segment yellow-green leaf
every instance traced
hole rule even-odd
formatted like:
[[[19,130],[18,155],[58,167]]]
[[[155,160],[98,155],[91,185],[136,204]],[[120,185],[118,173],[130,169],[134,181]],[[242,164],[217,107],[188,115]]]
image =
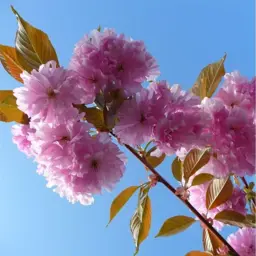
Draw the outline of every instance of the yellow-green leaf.
[[[113,201],[111,205],[110,211],[110,215],[109,224],[117,214],[128,201],[136,191],[139,187],[140,186],[131,186],[122,191]]]
[[[146,156],[145,157],[147,162],[154,168],[155,168],[161,164],[164,160],[166,156],[164,153],[161,156],[157,157],[158,156],[153,156],[146,154]]]
[[[3,90],[5,91],[0,91],[0,121],[7,122],[11,122],[13,121],[24,124],[28,124],[28,117],[23,112],[19,110],[16,104],[16,99],[14,95],[13,96],[13,91],[9,90]]]
[[[172,163],[172,172],[175,179],[180,182],[182,180],[183,172],[183,164],[181,160],[177,157],[176,157]]]
[[[116,124],[118,119],[117,116],[118,109],[120,108],[124,101],[126,97],[123,89],[118,89],[114,90],[105,94],[104,97],[105,105],[103,113],[104,113],[104,121],[106,126],[110,129],[114,128],[115,124]]]
[[[205,251],[209,251],[213,253],[218,255],[218,250],[223,247],[223,244],[217,236],[208,229],[204,229],[203,232],[203,243],[204,249]]]
[[[23,69],[19,63],[17,57],[15,48],[9,46],[1,45],[0,46],[0,60],[3,66],[8,73],[19,82],[23,83],[23,81],[20,76],[20,75],[23,71]]]
[[[89,107],[82,106],[83,110],[82,111],[80,107],[80,111],[86,112],[85,113],[85,119],[90,123],[94,125],[97,130],[102,131],[108,131],[108,129],[105,124],[104,120],[104,116],[103,111],[95,107],[87,108]]]
[[[192,92],[196,95],[201,97],[202,100],[205,96],[206,97],[210,98],[214,93],[218,86],[222,78],[225,74],[224,61],[225,63],[226,56],[225,54],[223,58],[222,58],[217,62],[210,64],[203,69],[199,75],[195,84],[192,88]]]
[[[169,236],[174,235],[183,231],[192,225],[195,221],[195,219],[190,217],[184,216],[174,216],[174,217],[167,219],[162,226],[156,237],[165,236]]]
[[[212,256],[212,254],[208,252],[193,251],[190,252],[185,255],[188,256]]]
[[[192,149],[186,156],[184,160],[183,168],[184,174],[184,178],[187,182],[191,176],[197,172],[195,171],[197,171],[205,165],[207,164],[210,159],[210,156],[209,149],[202,150],[196,149]]]
[[[223,211],[218,213],[214,218],[214,219],[224,223],[225,224],[241,227],[245,227],[249,225],[248,224],[245,216],[237,212],[230,210],[225,210]]]
[[[38,69],[39,66],[51,60],[55,60],[59,66],[57,55],[54,48],[51,43],[47,35],[42,31],[32,26],[21,17],[16,10],[12,7],[13,12],[17,18],[18,23],[18,27],[15,44],[16,48],[17,58],[19,62],[24,69],[29,72],[33,69]]]
[[[97,29],[98,32],[101,32],[101,26],[99,25]]]
[[[203,184],[212,180],[214,177],[213,175],[206,173],[202,173],[194,177],[193,181],[192,182],[191,186],[195,186]]]
[[[206,195],[206,206],[209,210],[214,208],[226,202],[231,196],[233,192],[233,185],[229,177],[221,179],[217,179],[212,180],[207,190]]]
[[[136,249],[134,255],[136,255],[139,251],[140,245],[147,237],[149,233],[151,225],[151,203],[148,194],[150,188],[150,184],[146,183],[145,185],[140,188],[138,203],[138,206],[132,218],[130,223],[130,227],[135,245]]]

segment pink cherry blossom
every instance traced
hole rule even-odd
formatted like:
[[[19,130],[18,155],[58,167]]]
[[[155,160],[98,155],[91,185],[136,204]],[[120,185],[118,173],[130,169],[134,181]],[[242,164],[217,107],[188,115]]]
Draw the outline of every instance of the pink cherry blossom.
[[[14,89],[14,95],[16,95],[18,107],[29,116],[32,120],[37,119],[48,122],[54,122],[57,120],[66,120],[65,111],[73,107],[73,104],[91,103],[95,99],[90,94],[86,94],[79,86],[79,82],[73,71],[68,71],[62,68],[57,68],[55,61],[52,61],[40,66],[39,71],[34,70],[30,73],[24,72],[21,76],[24,82],[24,86]]]
[[[201,135],[203,127],[204,121],[203,115],[198,111],[178,111],[174,112],[171,112],[164,118],[158,121],[154,130],[154,137],[156,145],[158,146],[160,150],[168,155],[174,154],[178,150],[182,148],[189,148],[195,147],[202,144],[203,138]]]
[[[158,112],[156,108],[152,99],[153,95],[152,91],[146,89],[142,89],[139,93],[137,93],[133,99],[125,101],[122,105],[118,112],[118,117],[119,121],[114,129],[115,134],[118,136],[121,142],[133,145],[139,145],[151,139],[152,135],[153,127],[157,122],[158,119],[161,118],[161,112]]]
[[[256,245],[255,247],[256,241],[256,232],[255,228],[242,228],[235,232],[236,233],[230,235],[227,239],[227,241],[236,251],[240,256],[253,256],[255,255]]]
[[[221,99],[224,103],[226,105],[231,108],[235,107],[234,106],[242,108],[252,117],[254,116],[255,112],[255,93],[256,81],[254,77],[250,82],[247,78],[241,76],[239,72],[237,71],[236,71],[231,73],[227,73],[224,78],[225,78],[223,85],[223,88],[220,89],[216,96],[217,98]]]
[[[118,113],[119,121],[114,130],[122,142],[127,144],[138,145],[143,143],[153,138],[160,150],[168,154],[172,154],[182,146],[192,146],[196,140],[198,145],[200,140],[198,138],[202,129],[203,119],[206,123],[206,119],[202,117],[203,113],[200,109],[199,105],[200,101],[198,97],[193,96],[189,93],[182,91],[178,85],[171,87],[169,85],[166,81],[160,81],[158,82],[152,82],[148,89],[143,89],[139,92],[130,100],[128,100],[123,104]],[[173,139],[169,136],[171,132],[174,132]],[[175,133],[176,130],[179,134]]]
[[[32,141],[32,147],[35,152],[37,152],[36,159],[40,164],[44,164],[48,166],[54,166],[58,165],[62,168],[67,168],[72,166],[74,157],[73,148],[75,143],[79,143],[80,140],[85,137],[89,138],[88,130],[92,127],[90,124],[82,122],[70,122],[65,124],[61,124],[54,126],[44,123],[40,125],[40,129],[37,130]]]
[[[17,146],[20,151],[24,153],[28,156],[32,156],[33,155],[31,147],[31,140],[30,135],[34,133],[35,133],[35,129],[32,128],[28,125],[24,125],[20,124],[18,125],[13,125],[12,127],[13,141]]]
[[[163,80],[164,81],[159,81],[150,83],[148,89],[154,92],[154,97],[153,99],[158,102],[157,103],[156,105],[160,107],[161,106],[167,113],[180,110],[184,111],[185,110],[191,110],[191,108],[197,108],[198,110],[200,103],[200,99],[198,96],[194,96],[191,92],[187,92],[181,89],[180,85],[176,84],[172,86],[169,85],[168,82]]]
[[[183,91],[179,85],[173,85],[171,88],[166,81],[162,81],[158,82],[153,82],[148,89],[154,91],[154,107],[157,111],[157,113],[161,113],[156,124],[153,131],[154,131],[153,137],[159,149],[163,152],[169,155],[173,154],[182,148],[190,149],[193,147],[201,145],[204,139],[202,132],[203,130],[203,126],[207,124],[207,118],[201,110],[200,105],[200,98],[191,94],[191,93]],[[165,115],[161,117],[163,110]]]
[[[74,54],[71,60],[70,68],[78,73],[84,81],[83,84],[84,88],[94,88],[96,93],[100,90],[109,91],[120,88],[123,88],[127,95],[138,92],[141,88],[141,83],[147,79],[152,80],[159,74],[158,67],[155,60],[146,50],[144,43],[141,41],[136,41],[127,38],[123,35],[117,35],[112,29],[105,29],[102,33],[96,30],[92,31],[90,35],[86,35],[75,47]]]
[[[199,107],[200,103],[201,102],[199,97],[194,95],[190,92],[185,91],[181,89],[180,85],[176,84],[170,88],[170,93],[171,91],[170,97],[168,101],[168,109],[169,111],[173,111],[182,110],[182,111],[187,110],[196,109],[199,111],[200,111]]]
[[[49,157],[39,157],[38,161],[40,164],[38,173],[45,176],[48,182],[48,187],[54,187],[54,191],[67,198],[70,202],[74,203],[78,201],[82,204],[87,205],[93,203],[93,195],[101,193],[103,189],[110,191],[123,175],[125,167],[126,159],[124,155],[114,143],[113,143],[108,135],[103,133],[93,137],[84,134],[85,129],[79,126],[72,129],[67,133],[67,129],[59,127],[55,131],[53,136],[46,131],[46,135],[45,135],[49,142],[53,140],[53,138],[62,138],[63,134],[69,134],[70,138],[68,139],[56,141],[51,147],[50,143],[46,149],[49,152],[41,151],[42,156],[46,154]]]
[[[242,190],[237,187],[234,188],[231,198],[224,203],[213,209],[209,210],[207,210],[206,205],[206,192],[209,185],[209,183],[207,183],[197,186],[193,186],[189,188],[189,194],[190,192],[189,200],[192,205],[202,214],[206,215],[207,218],[211,218],[214,219],[215,215],[220,212],[224,210],[230,210],[238,212],[244,215],[246,214],[246,205],[245,194]],[[217,230],[221,230],[223,228],[224,224],[218,221],[214,220],[213,221],[213,225]]]
[[[94,194],[99,193],[104,189],[108,190],[112,190],[114,186],[120,179],[123,175],[126,161],[126,157],[124,155],[119,149],[116,144],[112,142],[108,134],[102,133],[93,138],[85,144],[86,141],[81,140],[80,143],[76,144],[74,148],[74,152],[76,156],[76,161],[74,170],[72,173],[80,177],[75,184],[77,190],[86,191],[90,192]],[[89,188],[84,187],[82,183],[87,183]]]
[[[62,197],[66,197],[68,201],[74,204],[74,203],[79,202],[83,205],[89,205],[93,203],[94,199],[91,193],[82,193],[75,190],[74,187],[73,183],[76,178],[77,177],[73,177],[70,173],[69,170],[56,168],[57,167],[48,167],[44,165],[39,165],[38,168],[37,173],[44,176],[48,182],[47,185],[48,188],[53,188],[53,191],[57,193]]]
[[[204,168],[208,169],[208,171],[218,177],[223,177],[230,173],[233,173],[241,176],[248,175],[253,175],[255,171],[255,164],[253,160],[255,157],[255,126],[252,119],[248,117],[245,110],[239,107],[227,108],[220,99],[204,99],[202,103],[202,107],[207,114],[211,117],[211,122],[205,129],[209,135],[208,138],[207,143],[212,149],[213,156],[209,162]]]

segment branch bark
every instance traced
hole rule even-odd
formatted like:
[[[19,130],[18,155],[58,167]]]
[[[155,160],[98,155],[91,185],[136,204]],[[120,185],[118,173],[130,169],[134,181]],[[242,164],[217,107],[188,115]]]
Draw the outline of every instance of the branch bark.
[[[166,180],[146,161],[146,159],[139,155],[136,150],[132,147],[126,144],[123,144],[134,156],[150,170],[152,174],[154,174],[157,178],[159,182],[160,182],[168,189],[181,201],[195,214],[198,218],[208,229],[212,231],[212,232],[229,250],[235,256],[240,256],[235,250],[222,236],[207,220],[207,219],[202,216],[190,203],[188,200],[184,200],[179,196],[176,193],[176,189]],[[115,134],[111,132],[110,133],[116,138],[117,138]]]

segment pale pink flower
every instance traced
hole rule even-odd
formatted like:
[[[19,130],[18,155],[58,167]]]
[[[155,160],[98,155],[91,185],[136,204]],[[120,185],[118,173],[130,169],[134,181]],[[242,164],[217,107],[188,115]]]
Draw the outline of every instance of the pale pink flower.
[[[103,133],[93,137],[87,136],[83,136],[81,130],[75,129],[79,132],[74,132],[73,137],[69,142],[58,141],[57,144],[59,144],[64,151],[60,151],[54,152],[58,156],[60,152],[62,153],[61,158],[53,159],[46,159],[49,161],[53,160],[54,165],[45,161],[39,166],[38,173],[44,175],[48,182],[48,187],[54,187],[54,191],[60,194],[61,197],[66,197],[71,203],[79,202],[85,205],[91,204],[94,200],[92,195],[101,193],[104,189],[109,191],[113,189],[114,185],[120,180],[123,175],[125,168],[126,159],[124,155],[114,143],[113,143],[108,135]],[[72,157],[68,160],[72,161],[72,164],[67,164],[62,162],[69,156],[65,153],[68,151]],[[56,150],[56,147],[51,147],[52,152]],[[69,147],[72,147],[72,151],[69,151]],[[55,161],[60,159],[62,161]],[[46,152],[42,152],[43,155]]]
[[[194,95],[190,92],[188,90],[188,92],[181,89],[180,85],[176,84],[170,88],[170,97],[168,101],[168,111],[174,111],[181,110],[181,111],[194,109],[200,111],[199,108],[200,103],[201,101],[199,97]]]
[[[211,218],[214,219],[215,215],[220,212],[224,210],[231,210],[240,213],[244,215],[246,214],[246,203],[245,194],[242,190],[237,187],[234,188],[231,198],[224,203],[213,209],[207,211],[206,204],[206,192],[209,185],[209,183],[207,183],[197,186],[193,186],[189,188],[190,195],[189,196],[189,200],[192,205],[202,214],[206,215],[207,218]],[[218,221],[214,220],[213,221],[213,225],[217,230],[221,230],[223,228],[224,224]]]
[[[48,188],[53,188],[53,191],[57,193],[62,197],[66,197],[68,201],[74,204],[74,203],[78,202],[82,204],[83,205],[91,205],[94,201],[94,199],[91,193],[85,193],[75,191],[73,183],[76,179],[76,177],[72,176],[69,171],[70,170],[55,168],[57,167],[48,167],[44,165],[39,165],[38,168],[37,173],[44,176],[48,182],[47,185]]]
[[[20,124],[18,125],[13,125],[12,127],[13,141],[17,146],[20,151],[24,153],[28,156],[32,156],[33,155],[31,147],[31,142],[30,135],[34,133],[35,133],[35,129],[32,128],[28,125],[24,125]]]
[[[122,35],[117,35],[112,29],[105,29],[102,33],[96,30],[92,31],[90,35],[86,35],[75,47],[74,54],[71,60],[70,67],[71,69],[76,71],[84,80],[84,88],[94,88],[96,93],[97,91],[102,90],[107,92],[122,87],[127,95],[138,92],[141,88],[141,83],[147,79],[152,80],[159,74],[158,67],[154,58],[147,52],[143,42],[141,41],[134,41]]]
[[[88,130],[92,127],[90,124],[82,122],[70,122],[65,124],[61,124],[54,126],[50,124],[44,123],[41,124],[40,127],[33,136],[32,145],[34,152],[37,152],[36,161],[42,164],[54,166],[58,165],[61,168],[70,168],[73,164],[74,157],[73,148],[75,144],[80,142],[81,139],[85,138],[89,138]]]
[[[139,145],[146,142],[151,139],[152,135],[153,127],[161,117],[161,112],[158,112],[156,108],[152,99],[153,95],[152,91],[145,89],[143,89],[138,93],[130,100],[125,101],[122,105],[118,112],[118,117],[119,121],[115,127],[114,132],[119,138],[121,142],[133,145]]]
[[[51,61],[39,67],[39,71],[34,70],[30,73],[24,72],[21,76],[24,82],[24,86],[14,89],[14,95],[16,96],[19,109],[26,113],[32,120],[37,119],[48,122],[54,122],[57,120],[66,120],[65,111],[73,107],[73,104],[93,103],[90,95],[85,94],[84,90],[79,87],[79,81],[74,72],[65,70],[65,69],[56,67],[56,62]]]
[[[247,111],[247,115],[253,117],[255,113],[255,92],[256,94],[255,87],[256,87],[255,78],[254,78],[250,81],[246,78],[241,76],[239,72],[237,71],[231,73],[227,73],[224,77],[225,79],[222,87],[217,94],[216,97],[222,100],[227,107],[233,108],[234,106],[242,108]]]
[[[153,99],[158,103],[154,103],[158,106],[159,110],[161,106],[166,113],[177,111],[182,111],[194,109],[199,109],[200,102],[201,102],[199,97],[195,96],[191,93],[185,91],[181,89],[180,85],[176,84],[172,86],[171,86],[167,83],[168,82],[163,80],[163,81],[152,82],[148,88],[149,90],[154,92],[154,96]]]
[[[173,85],[171,88],[166,81],[152,82],[149,88],[154,93],[151,101],[154,101],[154,108],[159,116],[158,120],[154,129],[153,137],[155,140],[156,144],[161,151],[169,155],[174,154],[175,152],[183,147],[187,150],[196,146],[202,145],[204,140],[203,127],[207,124],[208,120],[203,111],[201,111],[200,104],[200,98],[182,90],[179,85]]]
[[[211,117],[210,125],[206,126],[205,130],[209,135],[206,144],[211,147],[213,156],[207,165],[204,168],[209,170],[205,172],[213,173],[216,177],[223,177],[230,173],[236,174],[240,176],[249,175],[253,175],[255,171],[255,164],[253,160],[255,157],[255,126],[251,118],[247,114],[245,110],[239,107],[227,108],[220,99],[204,99],[202,103],[202,107],[209,117]]]
[[[199,111],[177,111],[175,112],[171,112],[164,118],[159,121],[154,129],[154,137],[156,145],[158,146],[160,150],[168,155],[174,154],[178,150],[182,148],[189,148],[195,147],[203,143],[203,136],[201,136],[204,122],[203,114]]]
[[[256,232],[255,228],[240,228],[236,233],[232,234],[227,238],[227,242],[231,245],[240,256],[254,256],[255,254],[256,248],[255,243],[256,245]]]

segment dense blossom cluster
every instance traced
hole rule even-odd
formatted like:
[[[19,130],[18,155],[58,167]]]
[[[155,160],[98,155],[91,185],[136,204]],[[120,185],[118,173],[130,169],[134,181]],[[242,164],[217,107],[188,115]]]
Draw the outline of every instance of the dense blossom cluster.
[[[46,177],[49,187],[55,187],[55,191],[62,196],[66,196],[70,202],[74,202],[78,201],[83,204],[89,204],[93,202],[93,194],[100,193],[102,189],[112,190],[114,184],[119,181],[123,174],[126,160],[124,155],[112,141],[107,134],[97,134],[95,137],[90,135],[91,125],[83,121],[83,114],[79,114],[78,110],[72,104],[85,104],[92,103],[94,98],[87,94],[80,85],[78,76],[72,71],[56,67],[56,62],[50,62],[40,67],[39,71],[33,70],[31,74],[23,73],[24,86],[14,90],[19,108],[31,118],[30,125],[15,125],[13,128],[14,142],[18,145],[19,149],[29,156],[33,156],[38,164],[38,172]]]
[[[142,82],[148,79],[153,81],[159,73],[158,67],[155,60],[146,50],[143,42],[125,38],[124,35],[117,35],[113,30],[107,29],[103,32],[95,30],[80,41],[75,48],[74,54],[71,60],[69,69],[59,68],[53,60],[40,66],[39,70],[33,70],[30,74],[24,71],[21,76],[24,82],[24,86],[14,90],[19,109],[26,113],[30,119],[30,125],[14,125],[13,130],[13,141],[17,144],[19,149],[29,156],[33,156],[38,164],[38,173],[46,177],[49,187],[54,187],[56,192],[63,196],[67,197],[69,201],[74,202],[78,201],[83,204],[91,204],[93,200],[93,194],[101,193],[102,189],[111,190],[123,175],[126,159],[124,155],[111,140],[108,134],[100,133],[93,135],[89,134],[94,127],[83,120],[84,116],[73,106],[85,104],[92,104],[99,93],[104,95],[117,89],[122,89],[126,97],[131,96],[142,89]]]
[[[171,88],[166,81],[152,82],[148,89],[143,89],[139,92],[130,100],[125,102],[120,109],[118,115],[119,121],[115,128],[115,132],[122,142],[136,145],[144,143],[151,139],[153,139],[160,150],[169,155],[173,154],[182,147],[186,146],[188,148],[198,145],[202,140],[200,137],[204,123],[204,114],[200,108],[200,98],[189,93],[181,90],[179,85],[175,85]]]
[[[201,99],[190,92],[185,91],[177,84],[171,86],[165,81],[156,81],[159,71],[155,60],[146,50],[144,43],[116,34],[112,29],[107,29],[102,32],[95,30],[90,34],[85,36],[76,46],[68,70],[58,66],[52,61],[40,66],[39,70],[33,70],[30,74],[24,71],[21,76],[25,85],[14,90],[19,109],[28,115],[31,122],[27,125],[13,125],[13,140],[26,155],[34,158],[38,165],[38,173],[46,177],[49,187],[53,187],[56,192],[65,197],[71,202],[79,202],[86,205],[93,203],[93,195],[101,193],[102,189],[111,190],[124,174],[126,158],[106,132],[96,132],[93,126],[85,121],[86,117],[84,113],[80,113],[77,106],[96,103],[100,96],[104,105],[110,93],[118,89],[122,91],[123,103],[113,114],[117,121],[112,131],[121,143],[137,146],[152,140],[157,148],[153,153],[158,156],[164,153],[168,155],[177,154],[181,161],[192,148],[209,148],[211,156],[209,162],[200,171],[222,178],[232,174],[239,176],[255,174],[255,77],[251,82],[236,72],[225,75],[223,86],[212,99]],[[230,199],[212,210],[207,210],[205,205],[208,183],[202,185],[189,187],[189,201],[198,211],[209,219],[214,218],[216,214],[224,210],[233,210],[246,216],[246,206],[245,193],[236,186]],[[255,229],[245,228],[227,238],[241,256],[252,256],[255,250]],[[213,225],[216,229],[221,230],[224,224],[213,219]],[[146,89],[142,85],[144,81],[149,81],[149,85]]]
[[[206,172],[211,173],[218,177],[223,177],[232,173],[241,176],[254,174],[255,166],[254,160],[255,158],[255,119],[254,115],[255,93],[255,78],[250,82],[238,74],[238,71],[225,76],[224,86],[216,96],[211,99],[205,98],[201,103],[199,98],[188,92],[182,91],[178,85],[170,87],[165,81],[157,82],[153,82],[147,89],[143,89],[139,92],[130,100],[124,103],[119,112],[119,122],[115,128],[115,132],[120,138],[122,142],[136,145],[146,142],[150,139],[154,140],[159,150],[169,155],[183,151],[187,152],[192,148],[198,148],[211,147],[212,152],[212,156],[208,165],[204,167]],[[229,97],[228,93],[233,93]]]
[[[105,29],[102,33],[97,30],[92,31],[90,35],[86,35],[76,46],[70,65],[70,69],[74,70],[80,75],[82,87],[87,91],[94,91],[95,94],[101,91],[104,92],[108,92],[115,89],[122,88],[128,96],[138,91],[142,88],[141,83],[147,79],[150,80],[154,80],[159,73],[158,67],[154,58],[146,51],[144,43],[141,41],[137,41],[127,38],[123,35],[118,35],[111,29]]]

